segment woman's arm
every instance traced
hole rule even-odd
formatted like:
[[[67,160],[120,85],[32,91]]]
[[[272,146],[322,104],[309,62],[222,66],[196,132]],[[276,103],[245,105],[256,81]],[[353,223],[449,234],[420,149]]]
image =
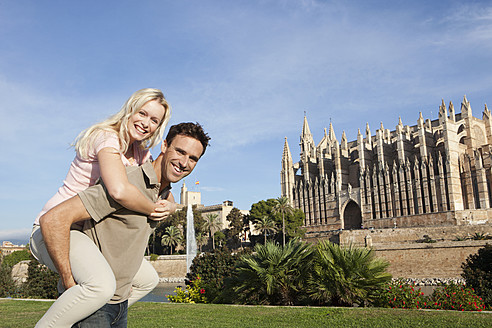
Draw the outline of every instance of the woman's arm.
[[[100,150],[97,155],[100,166],[101,177],[111,197],[125,208],[148,215],[153,214],[154,217],[164,216],[161,211],[156,212],[158,205],[154,203],[147,198],[132,184],[128,180],[125,168],[121,160],[120,154],[113,148],[108,147]]]

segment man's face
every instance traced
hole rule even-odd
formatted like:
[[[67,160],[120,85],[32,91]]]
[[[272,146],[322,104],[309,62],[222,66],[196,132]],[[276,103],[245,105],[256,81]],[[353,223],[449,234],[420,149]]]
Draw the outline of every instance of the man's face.
[[[203,152],[203,145],[196,139],[188,136],[178,135],[171,141],[171,145],[167,145],[165,139],[163,144],[167,147],[163,153],[162,169],[162,178],[170,183],[174,183],[189,175],[193,170]]]

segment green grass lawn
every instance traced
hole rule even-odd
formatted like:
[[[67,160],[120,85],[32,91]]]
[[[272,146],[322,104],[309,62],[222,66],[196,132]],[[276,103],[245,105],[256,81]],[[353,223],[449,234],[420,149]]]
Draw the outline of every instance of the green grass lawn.
[[[130,309],[128,327],[132,328],[149,327],[242,327],[306,327],[310,328],[323,327],[450,327],[492,327],[492,313],[444,311],[428,311],[374,308],[333,308],[291,307],[237,306],[210,304],[188,304],[148,303],[140,302]],[[0,327],[33,327],[37,321],[50,306],[51,302],[22,301],[14,300],[0,300]]]

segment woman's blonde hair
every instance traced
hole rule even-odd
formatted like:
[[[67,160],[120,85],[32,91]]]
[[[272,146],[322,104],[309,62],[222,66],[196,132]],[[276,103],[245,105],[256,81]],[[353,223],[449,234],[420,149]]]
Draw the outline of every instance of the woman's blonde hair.
[[[157,100],[165,109],[164,116],[160,122],[158,128],[147,138],[140,142],[140,147],[144,149],[149,149],[159,144],[162,140],[165,129],[171,115],[171,107],[167,102],[163,94],[159,89],[147,88],[135,92],[125,103],[119,112],[102,122],[95,124],[81,132],[77,137],[72,145],[81,158],[88,159],[88,154],[96,135],[103,131],[117,132],[120,143],[120,147],[119,151],[124,154],[128,151],[130,139],[128,131],[128,122],[131,116],[138,112],[146,103],[153,100]]]

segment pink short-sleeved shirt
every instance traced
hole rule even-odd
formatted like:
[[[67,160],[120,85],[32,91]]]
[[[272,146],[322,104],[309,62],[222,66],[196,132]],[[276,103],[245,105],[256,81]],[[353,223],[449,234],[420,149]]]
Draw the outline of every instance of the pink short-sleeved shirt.
[[[39,224],[39,218],[53,207],[70,198],[89,187],[95,184],[100,177],[100,168],[97,156],[98,152],[104,148],[113,148],[118,151],[120,146],[117,134],[109,131],[101,131],[95,138],[91,149],[88,154],[88,159],[83,159],[77,154],[71,164],[67,175],[62,185],[57,192],[45,205],[36,218],[34,224]],[[143,150],[136,145],[133,147],[135,163],[132,163],[121,153],[121,160],[125,166],[135,166],[140,165],[149,160],[151,156],[149,150]]]

